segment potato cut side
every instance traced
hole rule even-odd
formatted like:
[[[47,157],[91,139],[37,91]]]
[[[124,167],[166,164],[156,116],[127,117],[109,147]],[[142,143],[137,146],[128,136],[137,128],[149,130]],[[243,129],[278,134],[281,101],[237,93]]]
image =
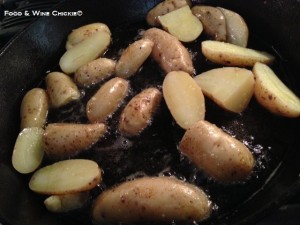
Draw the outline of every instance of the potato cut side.
[[[89,192],[80,192],[78,193],[62,195],[53,195],[47,198],[44,202],[45,205],[48,210],[55,213],[62,213],[71,211],[77,209],[81,208],[85,205],[88,200],[89,196]]]
[[[226,22],[225,18],[223,14],[218,8],[210,6],[199,5],[192,7],[192,12],[201,22],[203,26],[203,31],[210,36],[212,36],[215,40],[220,41],[226,41],[227,39]]]
[[[201,45],[202,52],[207,59],[215,63],[224,65],[233,66],[253,66],[257,62],[261,62],[267,64],[271,64],[274,60],[274,56],[267,53],[251,49],[238,46],[233,44],[215,41],[207,40],[209,41],[203,41]]]
[[[61,70],[67,74],[71,74],[75,72],[78,68],[90,62],[98,57],[104,53],[109,45],[111,40],[111,35],[108,33],[104,31],[98,31],[78,44],[72,48],[66,51],[62,57],[60,59],[59,63]]]
[[[44,147],[42,138],[44,131],[42,128],[34,127],[31,128],[26,128],[22,130],[19,134],[14,147],[12,158],[12,164],[15,169],[19,172],[23,174],[31,173],[37,169],[40,165],[42,161],[44,154]]]
[[[243,47],[247,47],[249,32],[248,27],[244,19],[237,13],[230,10],[224,8],[218,7],[221,11],[225,17],[226,22],[227,38],[227,42]]]
[[[185,42],[189,42],[193,41],[199,37],[203,29],[203,28],[202,24],[198,18],[193,15],[191,10],[189,6],[188,5],[183,7],[182,7],[164,15],[159,17],[158,18],[163,28],[171,34],[179,39],[180,41]]]
[[[238,113],[242,112],[247,106],[249,102],[253,95],[254,89],[254,76],[250,70],[234,67],[225,67],[223,68],[213,69],[203,73],[193,78],[201,88],[204,94],[218,104],[218,105],[227,110]]]
[[[200,120],[203,120],[205,116],[205,102],[203,94],[201,89],[193,79],[190,75],[185,72],[179,71],[175,71],[168,73],[163,82],[163,95],[167,105],[173,117],[179,126],[183,128],[183,129],[187,129]]]
[[[73,159],[71,160],[64,160],[42,168],[36,171],[33,175],[29,183],[29,188],[33,191],[41,194],[54,195],[70,194],[73,193],[86,191],[90,190],[96,186],[101,180],[101,173],[97,163],[93,161],[89,160],[81,159]]]
[[[278,115],[288,117],[295,118],[300,116],[300,99],[280,80],[271,68],[264,64],[260,63],[256,63],[253,69],[253,71],[255,78],[255,88],[254,93],[257,100],[260,104],[271,112]]]

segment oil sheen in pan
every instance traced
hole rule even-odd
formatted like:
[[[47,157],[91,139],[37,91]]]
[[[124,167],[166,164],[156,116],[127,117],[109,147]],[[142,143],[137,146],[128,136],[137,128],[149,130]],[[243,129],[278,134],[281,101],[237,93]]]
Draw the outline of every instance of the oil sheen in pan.
[[[92,192],[92,196],[96,196],[104,189],[121,182],[143,176],[155,176],[159,175],[174,176],[202,187],[210,197],[214,205],[214,211],[210,219],[204,223],[209,223],[228,213],[244,202],[257,190],[261,187],[273,169],[277,166],[283,153],[285,143],[281,139],[276,137],[277,133],[283,129],[285,121],[273,116],[257,104],[253,97],[247,109],[242,113],[236,114],[225,111],[206,98],[206,120],[210,121],[241,141],[251,150],[256,159],[256,166],[250,179],[244,182],[232,184],[223,184],[208,177],[202,172],[198,170],[183,156],[178,152],[178,144],[184,132],[173,120],[164,102],[162,102],[151,124],[140,136],[133,138],[127,138],[120,135],[117,128],[120,114],[123,108],[132,96],[147,87],[153,86],[161,89],[163,78],[163,73],[155,62],[149,58],[137,74],[130,78],[131,92],[117,112],[110,117],[107,122],[109,130],[105,137],[87,151],[75,157],[78,158],[89,158],[97,162],[103,170],[104,176],[103,183]],[[81,90],[82,99],[57,110],[49,111],[48,123],[57,122],[63,122],[88,123],[85,113],[85,104],[93,94],[105,81]],[[134,41],[138,39],[147,26],[144,22],[128,25],[123,25],[115,28],[111,27],[112,35],[112,44],[104,56],[108,58],[118,59],[121,51]],[[207,61],[201,53],[200,45],[201,41],[208,38],[202,35],[199,39],[186,45],[192,55],[193,61],[197,74],[219,66]],[[248,46],[254,49],[263,50],[276,55],[277,61],[274,67],[278,74],[282,73],[280,58],[271,48],[258,38],[252,36]],[[66,215],[83,221],[89,217],[89,207],[87,206],[82,213],[70,213]]]

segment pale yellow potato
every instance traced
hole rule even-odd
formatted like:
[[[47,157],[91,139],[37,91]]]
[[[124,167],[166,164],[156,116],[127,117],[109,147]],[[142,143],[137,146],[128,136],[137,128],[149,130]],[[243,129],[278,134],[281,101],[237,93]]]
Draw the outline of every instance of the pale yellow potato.
[[[165,30],[183,42],[190,42],[195,40],[199,37],[203,30],[203,28],[202,24],[198,18],[192,14],[191,8],[187,5],[166,14],[162,16],[158,17],[158,19],[162,26],[164,30]]]
[[[12,164],[15,169],[19,172],[23,174],[31,173],[37,169],[40,165],[43,159],[44,154],[43,135],[44,131],[42,128],[34,127],[24,128],[19,134],[15,143],[12,156]]]
[[[53,164],[46,166],[36,171],[31,178],[29,182],[29,188],[33,191],[37,193],[51,195],[60,195],[76,193],[81,192],[88,191],[92,189],[98,185],[102,181],[101,171],[97,163],[91,160],[81,159],[71,159],[57,162]]]
[[[249,70],[241,68],[233,67],[224,67],[210,70],[200,74],[193,78],[201,88],[204,94],[211,99],[220,106],[225,109],[237,113],[239,113],[245,110],[253,95],[254,89],[254,82],[255,84],[253,73]]]
[[[116,68],[116,76],[123,78],[128,78],[136,73],[140,68],[149,56],[151,54],[154,43],[150,40],[146,39],[142,39],[137,41],[136,41],[128,46],[123,52],[120,58],[117,63]]]
[[[147,13],[146,19],[147,23],[151,26],[160,26],[160,24],[158,20],[159,16],[165,15],[166,14],[177,9],[187,5],[191,6],[191,1],[189,0],[165,0],[157,5]]]
[[[180,71],[178,70],[184,71],[190,74],[194,74],[195,72],[192,60],[190,55],[188,51],[177,38],[173,36],[167,32],[157,28],[151,28],[146,30],[143,36],[144,39],[149,39],[154,42],[153,50],[151,54],[155,61],[159,63],[160,67],[167,73],[174,71]]]
[[[70,157],[76,155],[81,152],[88,149],[103,137],[107,129],[105,125],[100,123],[94,124],[82,124],[60,123],[51,123],[46,127],[45,132],[43,138],[45,145],[45,151],[48,157],[54,159],[62,159]]]
[[[111,35],[108,33],[104,31],[100,31],[93,33],[93,34],[82,41],[75,46],[66,51],[60,59],[59,64],[62,71],[67,74],[71,74],[75,72],[78,68],[103,55],[107,49],[111,41]]]
[[[63,213],[82,208],[87,202],[89,197],[89,192],[78,192],[80,193],[76,193],[61,195],[52,195],[47,198],[44,202],[44,204],[49,211],[56,213]]]
[[[151,123],[153,116],[159,105],[162,99],[162,95],[160,91],[156,88],[147,88],[132,98],[126,106],[123,111],[120,117],[119,128],[120,133],[126,136],[134,136],[138,135]]]
[[[47,118],[49,106],[49,100],[47,94],[45,90],[40,88],[34,88],[32,89],[26,93],[22,100],[20,111],[21,123],[20,127],[22,131],[24,128],[33,127],[38,127],[43,128],[45,124]]]
[[[249,32],[248,27],[244,19],[237,13],[230,10],[224,8],[218,7],[221,11],[225,17],[226,22],[227,38],[227,42],[243,47],[247,47],[248,41]]]
[[[92,61],[82,66],[77,69],[74,75],[74,80],[78,85],[82,87],[86,87],[97,83],[114,74],[115,72],[116,63],[114,60],[106,58],[99,58],[97,59]]]
[[[227,39],[226,21],[224,16],[223,14],[218,8],[210,6],[201,5],[197,5],[192,8],[192,13],[202,22],[203,28],[204,33],[208,34],[208,35],[213,37],[215,40],[220,41],[226,41]]]
[[[95,201],[93,206],[92,213],[93,218],[96,224],[113,223],[119,222],[128,223],[151,221],[177,222],[198,221],[206,219],[211,214],[211,203],[205,193],[199,188],[194,185],[187,183],[172,177],[144,177],[131,181],[127,181],[100,194]]]
[[[66,48],[67,50],[75,46],[84,40],[89,37],[96,32],[101,31],[107,32],[110,36],[111,34],[109,27],[106,24],[102,23],[91,23],[93,24],[88,24],[80,27],[73,30],[72,31],[68,36],[66,44]]]
[[[216,126],[207,121],[202,120],[198,122],[192,127],[186,131],[179,145],[180,151],[192,161],[196,166],[198,168],[202,170],[215,179],[224,182],[233,182],[245,180],[251,175],[255,162],[251,152],[243,143],[232,137]]]
[[[191,76],[185,72],[181,71],[175,71],[168,73],[163,82],[163,95],[167,105],[173,117],[178,125],[184,129],[188,129],[200,120],[203,120],[205,116],[205,100],[201,89],[199,86]]]
[[[101,86],[99,90],[95,93],[87,103],[86,108],[86,113],[88,118],[91,123],[105,122],[107,118],[113,114],[118,108],[128,94],[129,90],[129,82],[121,78],[117,77],[111,79]]]
[[[80,98],[80,93],[76,85],[71,78],[67,75],[63,73],[59,72],[52,72],[47,75],[45,79],[47,88],[47,92],[49,96],[50,100],[50,106],[56,108],[60,107]]]
[[[254,93],[257,100],[261,105],[274,114],[286,117],[296,118],[300,116],[300,101],[299,97],[294,94],[278,77],[271,68],[264,64],[260,63],[256,63],[253,68],[253,71],[255,79],[255,86]]]
[[[224,65],[233,66],[247,66],[252,67],[256,62],[260,62],[270,64],[274,61],[275,57],[268,53],[251,49],[238,46],[233,44],[216,41],[207,40],[202,42],[201,46],[202,52],[207,59],[215,63]]]

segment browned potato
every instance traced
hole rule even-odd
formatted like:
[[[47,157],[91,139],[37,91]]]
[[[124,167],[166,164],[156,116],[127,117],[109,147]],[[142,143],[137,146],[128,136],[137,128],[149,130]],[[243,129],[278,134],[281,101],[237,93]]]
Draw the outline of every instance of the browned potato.
[[[146,39],[143,39],[136,41],[127,47],[122,54],[116,66],[116,76],[124,78],[128,78],[136,73],[149,56],[151,54],[154,43],[150,40]]]
[[[148,24],[151,26],[160,26],[160,24],[158,20],[158,17],[166,14],[177,9],[187,5],[191,5],[191,1],[189,0],[165,0],[157,5],[152,9],[148,12],[146,19]]]
[[[227,42],[243,47],[247,47],[249,33],[247,24],[246,23],[242,17],[237,13],[230,10],[224,8],[218,7],[221,11],[225,17],[226,22],[227,38]]]
[[[204,170],[209,175],[218,180],[225,182],[232,182],[246,180],[252,172],[255,164],[255,161],[249,149],[242,143],[229,135],[216,126],[206,121],[202,120],[195,124],[194,126],[187,130],[182,139],[179,147],[181,152],[185,155],[200,169]]]
[[[33,127],[38,127],[43,128],[45,124],[48,112],[49,106],[48,97],[46,91],[40,88],[34,88],[27,92],[24,97],[21,104],[20,114],[21,120],[21,124],[20,126],[22,131],[24,128]]]
[[[129,82],[121,78],[117,77],[110,80],[104,84],[88,102],[86,108],[86,113],[88,118],[91,123],[105,122],[107,118],[115,112],[123,101],[127,95],[129,91]]]
[[[98,83],[99,82],[115,73],[116,62],[113,60],[106,58],[100,58],[95,60],[94,60],[85,65],[81,66],[75,73],[74,76],[74,80],[78,85],[83,87]]]
[[[36,171],[31,178],[29,182],[29,188],[33,191],[37,193],[51,195],[62,195],[88,191],[92,189],[98,185],[102,181],[101,171],[97,163],[91,160],[81,159],[71,159],[58,162],[44,167]]]
[[[207,59],[215,63],[231,66],[253,66],[256,62],[260,62],[270,64],[274,61],[275,57],[267,53],[239,46],[233,44],[216,41],[208,40],[201,43],[202,52]]]
[[[270,67],[264,64],[260,63],[256,63],[253,68],[253,72],[255,77],[255,86],[254,93],[257,100],[261,105],[271,112],[278,115],[287,117],[296,118],[300,116],[300,99],[280,80]]]
[[[210,70],[198,75],[194,78],[197,83],[201,88],[204,94],[213,100],[217,104],[223,108],[230,111],[234,112],[239,113],[245,110],[253,95],[254,89],[254,77],[251,71],[243,68],[231,67],[224,67]]]
[[[53,72],[48,74],[45,80],[46,80],[47,92],[49,96],[51,105],[52,107],[56,108],[60,107],[80,98],[80,93],[76,85],[71,78],[63,73],[59,72]]]
[[[140,134],[151,122],[153,115],[160,103],[162,96],[161,92],[155,88],[147,88],[137,95],[133,97],[124,109],[121,115],[120,120],[119,129],[122,134],[126,136],[134,136]]]
[[[218,8],[210,6],[199,5],[192,7],[192,13],[202,22],[203,28],[205,33],[211,36],[216,40],[219,41],[224,41],[224,43],[227,39],[226,22],[225,18],[223,14]]]
[[[183,221],[200,221],[205,219],[211,214],[211,204],[208,198],[204,192],[196,186],[171,177],[146,177],[126,182],[118,186],[104,192],[99,195],[95,201],[92,212],[93,220],[98,224],[122,222],[125,223],[130,223],[150,221],[161,221],[170,222],[174,221],[178,222]]]
[[[150,40],[154,42],[154,46],[151,54],[155,61],[157,61],[163,70],[167,73],[174,71],[184,71],[190,74],[194,74],[195,73],[192,60],[190,55],[188,51],[177,38],[162,30],[157,28],[150,28],[145,32],[143,37]]]
[[[93,24],[88,24],[80,27],[73,30],[72,31],[68,36],[66,44],[66,48],[67,50],[75,46],[84,40],[89,37],[96,32],[101,31],[103,31],[109,34],[109,35],[111,34],[110,30],[106,24],[100,23],[91,23]]]
[[[106,126],[103,124],[80,124],[58,123],[54,123],[48,125],[45,130],[44,137],[43,137],[45,145],[45,151],[48,157],[55,159],[60,159],[65,158],[76,155],[82,151],[86,150],[94,144],[105,134],[106,130]]]

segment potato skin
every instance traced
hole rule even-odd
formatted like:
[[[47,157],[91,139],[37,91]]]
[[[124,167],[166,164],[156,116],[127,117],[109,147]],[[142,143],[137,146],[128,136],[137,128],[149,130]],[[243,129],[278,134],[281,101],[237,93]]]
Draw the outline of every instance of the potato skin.
[[[165,177],[146,177],[126,182],[118,186],[104,192],[98,196],[93,205],[92,214],[96,224],[101,224],[113,222],[122,222],[126,223],[146,221],[164,221],[168,222],[175,221],[200,221],[208,217],[211,211],[211,204],[204,192],[194,185],[186,183],[175,178]]]
[[[160,24],[158,20],[158,17],[166,14],[169,12],[173,11],[184,6],[188,4],[191,4],[190,1],[184,0],[165,0],[157,5],[152,9],[149,11],[146,17],[146,19],[147,23],[151,26],[160,26]]]
[[[116,77],[108,81],[103,85],[100,88],[92,98],[88,102],[86,108],[86,113],[88,118],[91,123],[97,123],[106,121],[107,117],[114,113],[118,108],[124,99],[127,95],[129,90],[129,82],[121,78]]]
[[[106,58],[101,58],[94,60],[85,65],[81,66],[75,73],[74,76],[74,80],[79,86],[84,87],[92,85],[97,83],[110,76],[115,73],[116,62],[113,60]]]
[[[97,142],[104,134],[107,128],[104,124],[80,124],[58,123],[54,123],[48,125],[45,130],[43,138],[45,146],[45,151],[48,157],[55,159],[61,159],[76,155],[76,154],[87,149]]]
[[[121,115],[120,120],[119,129],[121,133],[126,136],[133,136],[137,135],[144,129],[148,126],[162,98],[162,94],[158,89],[154,88],[147,88],[140,93],[133,97],[124,109]]]
[[[157,28],[151,28],[146,30],[143,36],[145,39],[149,39],[154,42],[153,50],[151,54],[155,61],[158,62],[162,69],[167,73],[174,71],[184,71],[192,75],[195,73],[192,60],[190,55],[188,51],[177,38],[162,30]]]
[[[207,174],[220,181],[225,182],[232,182],[241,181],[247,179],[252,172],[255,162],[254,158],[248,148],[242,143],[221,130],[221,129],[207,121],[200,121],[191,128],[187,130],[182,139],[179,146],[180,151],[185,155],[200,169],[204,170]]]
[[[40,88],[34,88],[27,92],[23,98],[20,111],[21,123],[20,127],[22,131],[25,128],[32,127],[36,127],[43,128],[45,124],[48,112],[49,106],[49,101],[48,96],[45,90]]]
[[[146,39],[141,39],[131,44],[125,49],[116,65],[116,76],[124,78],[128,78],[136,73],[149,56],[151,54],[154,43],[150,40]]]

